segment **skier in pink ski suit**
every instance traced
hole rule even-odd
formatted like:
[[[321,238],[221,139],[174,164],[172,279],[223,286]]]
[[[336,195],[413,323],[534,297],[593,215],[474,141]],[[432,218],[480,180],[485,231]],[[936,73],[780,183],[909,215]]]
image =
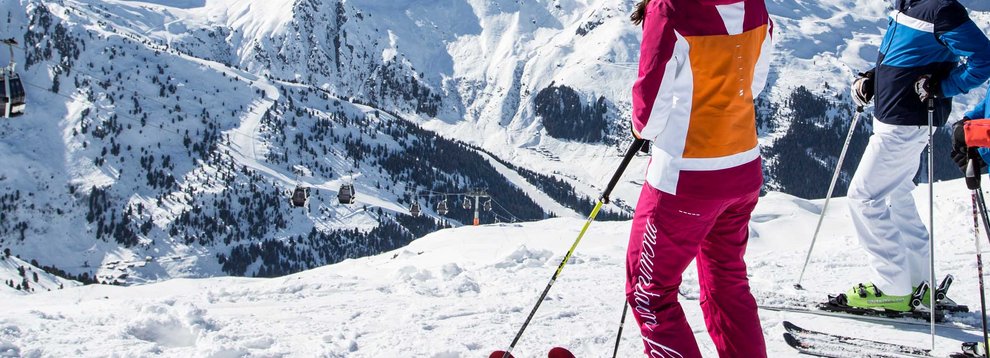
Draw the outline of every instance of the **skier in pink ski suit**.
[[[766,358],[766,349],[756,304],[749,287],[743,258],[748,239],[748,223],[758,199],[763,179],[756,127],[754,99],[765,86],[771,54],[773,25],[763,0],[643,0],[632,21],[644,24],[638,79],[633,88],[633,132],[636,137],[652,141],[652,157],[633,221],[627,257],[627,301],[633,309],[649,357],[702,357],[677,297],[682,274],[692,260],[696,258],[701,292],[700,301],[709,333],[721,357]]]

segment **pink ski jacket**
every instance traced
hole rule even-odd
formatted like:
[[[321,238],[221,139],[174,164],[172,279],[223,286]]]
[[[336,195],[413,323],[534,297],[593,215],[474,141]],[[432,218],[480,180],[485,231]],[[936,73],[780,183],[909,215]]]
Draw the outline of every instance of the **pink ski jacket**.
[[[643,139],[653,140],[653,156],[647,172],[647,181],[653,187],[670,194],[701,198],[722,199],[741,196],[760,189],[763,180],[755,119],[754,98],[761,93],[766,83],[771,55],[773,25],[763,0],[653,0],[649,4],[645,18],[638,78],[633,87],[633,128]]]

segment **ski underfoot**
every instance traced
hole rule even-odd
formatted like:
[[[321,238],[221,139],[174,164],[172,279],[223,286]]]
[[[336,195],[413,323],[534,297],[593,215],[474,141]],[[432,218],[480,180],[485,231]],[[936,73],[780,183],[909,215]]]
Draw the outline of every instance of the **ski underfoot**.
[[[875,316],[891,318],[911,318],[927,321],[944,322],[946,313],[966,312],[970,311],[967,306],[958,305],[946,296],[948,290],[954,280],[953,275],[947,275],[935,290],[930,290],[928,283],[923,283],[913,291],[910,298],[912,310],[908,312],[879,309],[854,307],[847,304],[846,294],[828,295],[828,301],[815,305],[819,310],[867,316]],[[938,300],[934,310],[929,310],[924,307],[923,303],[929,292],[933,292]]]
[[[577,358],[569,351],[561,347],[555,347],[548,352],[548,358]]]
[[[835,305],[828,302],[815,301],[808,297],[803,297],[792,294],[766,291],[762,292],[754,292],[760,309],[774,311],[778,311],[853,319],[870,322],[924,326],[928,326],[931,318],[928,311],[904,312],[883,311],[870,309],[860,309],[842,305]],[[968,306],[958,304],[945,296],[954,279],[948,274],[936,290],[936,294],[944,298],[936,305],[935,326],[957,329],[982,329],[974,324],[972,315],[967,315],[970,311]],[[681,296],[689,300],[698,300],[697,294],[693,292],[689,294],[681,292]]]
[[[803,354],[822,357],[841,358],[863,357],[876,358],[934,357],[939,357],[932,354],[930,350],[910,346],[826,333],[802,328],[790,322],[784,321],[784,327],[787,332],[783,335],[786,343]],[[954,353],[948,358],[963,358],[974,357],[964,353]]]
[[[889,312],[883,312],[879,311],[873,312],[852,312],[839,309],[831,310],[824,310],[818,307],[809,306],[804,303],[799,304],[786,304],[760,305],[759,308],[764,310],[797,313],[840,318],[857,320],[876,323],[900,325],[925,326],[926,327],[930,325],[928,321],[929,316],[927,312],[922,313],[920,312],[914,313],[920,317],[910,315],[894,315]],[[951,314],[942,313],[936,316],[936,327],[966,330],[981,330],[981,328],[966,322]]]
[[[910,312],[902,312],[855,308],[835,302],[820,302],[811,301],[809,297],[799,297],[779,293],[765,292],[760,295],[764,303],[759,304],[759,308],[764,310],[789,312],[852,319],[870,322],[889,324],[928,326],[931,318],[930,312],[923,309]],[[973,322],[973,314],[969,314],[969,308],[964,305],[958,305],[949,298],[945,298],[937,306],[935,317],[936,326],[955,329],[974,330],[981,330]],[[947,277],[940,285],[936,292],[941,292],[943,297],[952,281],[951,277]]]
[[[564,348],[560,347],[553,347],[548,353],[548,358],[576,358],[570,351]],[[495,351],[489,355],[489,358],[504,358],[502,357],[510,358],[514,358],[514,356],[510,354],[506,355],[506,351]]]
[[[931,313],[928,311],[910,311],[904,312],[873,309],[852,307],[850,306],[831,303],[821,303],[817,305],[818,309],[823,311],[840,313],[863,316],[872,316],[899,319],[910,319],[919,320],[927,322],[931,320]],[[946,316],[945,311],[937,310],[934,315],[936,323],[944,322]]]

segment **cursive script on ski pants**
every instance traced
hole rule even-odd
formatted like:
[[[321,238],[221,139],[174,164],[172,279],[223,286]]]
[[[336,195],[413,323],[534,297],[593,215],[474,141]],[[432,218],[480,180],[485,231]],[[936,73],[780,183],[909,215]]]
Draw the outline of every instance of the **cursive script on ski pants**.
[[[755,300],[750,292],[743,255],[748,241],[748,223],[759,196],[759,191],[741,197],[722,200],[702,200],[666,194],[645,183],[636,209],[627,255],[627,274],[626,297],[640,328],[647,356],[653,358],[692,358],[701,357],[695,338],[678,300],[678,291],[682,274],[692,260],[696,258],[700,288],[700,302],[708,331],[715,344],[720,357],[740,357],[755,358],[766,357],[766,348]]]

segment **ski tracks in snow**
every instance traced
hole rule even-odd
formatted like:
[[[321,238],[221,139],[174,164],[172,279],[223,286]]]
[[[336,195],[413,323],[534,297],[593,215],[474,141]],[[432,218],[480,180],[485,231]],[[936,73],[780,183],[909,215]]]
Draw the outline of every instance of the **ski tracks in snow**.
[[[186,59],[227,75],[249,84],[253,88],[264,92],[264,97],[256,99],[249,105],[248,111],[243,114],[240,126],[227,132],[230,136],[230,149],[235,161],[240,164],[266,174],[291,186],[295,184],[293,179],[281,172],[264,165],[263,156],[268,150],[267,145],[259,139],[259,129],[262,119],[266,112],[273,108],[275,104],[281,97],[280,90],[266,79],[240,70],[233,69],[219,63],[198,58],[181,55]]]

